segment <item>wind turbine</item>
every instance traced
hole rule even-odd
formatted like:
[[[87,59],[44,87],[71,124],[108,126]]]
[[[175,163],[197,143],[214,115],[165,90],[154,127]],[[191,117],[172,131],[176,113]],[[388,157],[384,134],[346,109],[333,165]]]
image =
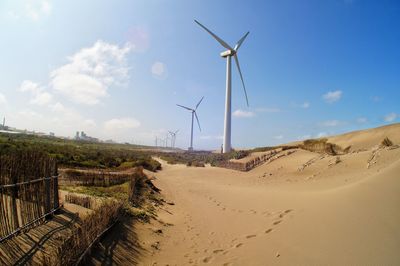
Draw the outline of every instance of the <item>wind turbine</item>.
[[[176,134],[180,131],[178,130],[174,132],[170,131],[167,131],[170,133],[171,137],[171,148],[175,148]]]
[[[191,134],[190,147],[187,149],[190,151],[194,150],[193,149],[193,121],[195,116],[197,121],[197,122],[200,132],[201,130],[201,129],[198,117],[196,111],[198,107],[202,101],[204,97],[204,95],[199,102],[197,104],[194,109],[181,105],[177,104],[177,106],[181,107],[188,110],[192,112],[191,127]]]
[[[231,151],[231,57],[233,56],[235,60],[236,65],[238,69],[243,87],[247,105],[249,107],[247,94],[237,54],[238,50],[244,41],[247,36],[248,36],[249,32],[246,33],[237,43],[234,48],[230,46],[224,41],[196,20],[194,20],[197,24],[205,30],[225,48],[228,49],[220,54],[222,58],[223,57],[227,59],[226,76],[226,89],[225,108],[224,131],[224,135],[223,152],[226,153]]]

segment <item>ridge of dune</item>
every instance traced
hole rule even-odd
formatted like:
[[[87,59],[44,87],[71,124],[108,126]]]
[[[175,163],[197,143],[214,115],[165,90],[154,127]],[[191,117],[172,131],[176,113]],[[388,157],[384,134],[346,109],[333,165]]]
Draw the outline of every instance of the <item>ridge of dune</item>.
[[[368,149],[376,145],[379,145],[382,140],[387,137],[396,144],[400,144],[400,123],[394,123],[396,124],[387,125],[375,128],[356,131],[351,132],[334,136],[328,137],[328,142],[336,144],[344,148],[351,145],[352,150]]]
[[[395,143],[400,145],[400,123],[393,123],[395,124],[386,125],[374,128],[365,129],[353,131],[341,134],[319,138],[316,139],[321,139],[326,138],[328,142],[334,144],[338,145],[343,148],[350,146],[352,151],[369,149],[377,145],[379,145],[384,138],[387,137]],[[303,143],[303,140],[282,144],[282,146],[294,146]]]

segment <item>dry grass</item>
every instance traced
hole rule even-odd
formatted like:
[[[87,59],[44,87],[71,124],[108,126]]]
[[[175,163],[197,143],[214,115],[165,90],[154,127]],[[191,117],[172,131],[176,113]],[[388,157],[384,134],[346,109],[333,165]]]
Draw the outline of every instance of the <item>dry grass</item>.
[[[79,195],[72,193],[67,193],[69,194],[65,195],[65,202],[75,204],[89,209],[93,209],[94,207],[94,205],[92,197]]]
[[[338,145],[331,143],[327,142],[327,138],[322,138],[320,139],[311,139],[303,141],[303,143],[299,145],[299,148],[310,151],[320,153],[331,155],[336,155],[348,153],[351,147],[349,146],[343,149],[343,148]]]
[[[101,170],[87,170],[69,169],[64,170],[60,170],[61,180],[62,184],[71,184],[79,186],[98,186],[105,187],[122,184],[130,180],[131,174],[127,173],[113,172]]]
[[[381,146],[386,147],[388,147],[393,146],[393,142],[387,137],[386,137],[382,140],[381,145]]]

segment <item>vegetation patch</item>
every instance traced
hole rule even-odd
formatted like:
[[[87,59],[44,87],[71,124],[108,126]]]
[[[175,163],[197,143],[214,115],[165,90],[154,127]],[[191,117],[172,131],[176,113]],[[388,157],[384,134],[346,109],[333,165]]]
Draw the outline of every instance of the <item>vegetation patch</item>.
[[[120,167],[129,166],[135,167],[142,166],[147,170],[154,171],[161,169],[160,163],[152,159],[149,151],[138,150],[138,146],[127,144],[112,144],[80,141],[50,137],[41,137],[32,135],[16,134],[10,134],[0,133],[0,154],[12,154],[18,151],[42,151],[57,159],[59,165],[65,167],[70,167],[111,169]]]
[[[381,145],[381,146],[386,147],[388,147],[393,146],[393,142],[387,137],[386,137],[382,140]]]
[[[338,145],[331,143],[328,142],[327,138],[322,138],[320,139],[310,139],[303,141],[303,143],[299,145],[299,148],[306,150],[313,151],[311,152],[324,153],[330,155],[336,155],[343,154],[347,153],[350,149],[350,146],[345,148],[345,149],[342,148]]]

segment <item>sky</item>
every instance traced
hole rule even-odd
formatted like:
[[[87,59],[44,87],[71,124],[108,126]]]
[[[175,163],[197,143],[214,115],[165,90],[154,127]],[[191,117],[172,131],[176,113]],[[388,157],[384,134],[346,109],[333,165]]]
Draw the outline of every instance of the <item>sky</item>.
[[[237,70],[232,64],[232,147],[237,148],[274,145],[291,141],[337,134],[349,131],[375,127],[400,121],[400,1],[339,0],[230,1],[194,0],[99,1],[3,0],[0,4],[0,117],[6,116],[6,125],[13,127],[72,137],[76,131],[84,131],[92,137],[154,146],[156,137],[165,138],[168,130],[177,131],[176,146],[183,148],[189,147],[191,114],[175,104],[193,107],[204,96],[198,111],[202,131],[194,126],[194,149],[218,149],[222,142],[224,115],[226,61],[219,54],[224,51],[223,47],[193,21],[198,20],[232,46],[249,30],[249,35],[240,48],[238,55],[250,103],[248,108]]]

